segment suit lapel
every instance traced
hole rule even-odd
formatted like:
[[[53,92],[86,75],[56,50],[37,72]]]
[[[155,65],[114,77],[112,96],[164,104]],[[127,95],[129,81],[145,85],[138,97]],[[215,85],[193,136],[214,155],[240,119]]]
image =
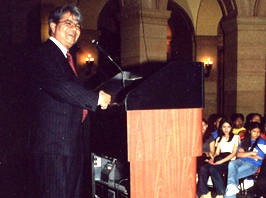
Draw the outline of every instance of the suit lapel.
[[[53,54],[53,56],[55,60],[57,63],[58,67],[62,67],[61,68],[67,75],[71,75],[74,79],[78,79],[71,68],[69,64],[67,59],[62,52],[56,45],[54,42],[49,39],[48,38],[47,42],[46,42],[49,47],[49,50],[51,50]]]

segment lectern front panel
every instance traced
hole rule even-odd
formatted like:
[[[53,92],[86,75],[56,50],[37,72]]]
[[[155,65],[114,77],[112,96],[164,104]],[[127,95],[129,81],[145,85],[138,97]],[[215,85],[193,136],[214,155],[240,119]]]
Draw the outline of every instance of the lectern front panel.
[[[175,109],[153,110],[141,110],[127,111],[128,160],[130,163],[130,198],[146,197],[153,198],[195,198],[196,192],[196,156],[200,156],[202,151],[201,130],[202,114],[202,110],[198,108],[192,109]]]

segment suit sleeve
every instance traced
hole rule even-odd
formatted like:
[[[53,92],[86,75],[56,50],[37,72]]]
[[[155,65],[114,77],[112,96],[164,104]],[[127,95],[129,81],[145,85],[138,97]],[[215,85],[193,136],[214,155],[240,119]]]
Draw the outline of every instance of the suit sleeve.
[[[56,59],[50,56],[40,56],[38,57],[31,57],[33,58],[31,62],[32,82],[37,84],[39,91],[44,91],[56,100],[63,102],[93,111],[95,111],[97,107],[98,97],[98,93],[88,90],[84,88],[79,80],[71,73],[72,71],[68,72],[68,70],[64,70],[64,67],[68,67],[67,61],[63,58]],[[56,60],[51,60],[53,58]]]

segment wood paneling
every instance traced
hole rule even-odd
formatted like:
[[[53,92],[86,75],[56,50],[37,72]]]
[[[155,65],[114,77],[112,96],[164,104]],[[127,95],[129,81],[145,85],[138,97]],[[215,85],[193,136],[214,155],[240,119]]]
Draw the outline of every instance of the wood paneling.
[[[184,158],[164,160],[154,160],[146,161],[130,162],[130,180],[131,198],[195,198],[196,190],[196,157],[185,157]]]
[[[140,110],[127,112],[128,140],[128,159],[130,163],[131,198],[138,198],[142,197],[149,198],[177,198],[179,197],[194,198],[196,191],[196,156],[200,156],[202,151],[201,136],[201,129],[202,109],[168,109],[166,110]]]

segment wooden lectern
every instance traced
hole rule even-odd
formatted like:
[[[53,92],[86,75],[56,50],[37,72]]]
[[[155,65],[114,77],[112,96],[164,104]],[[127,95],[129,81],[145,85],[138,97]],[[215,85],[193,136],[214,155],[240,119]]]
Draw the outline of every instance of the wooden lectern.
[[[129,93],[126,99],[127,121],[127,126],[128,160],[130,163],[130,197],[133,198],[196,198],[196,157],[202,155],[202,137],[201,130],[203,98],[202,65],[198,63],[186,63],[178,64],[174,62],[169,64],[164,68],[147,79],[136,89]]]
[[[200,132],[201,124],[201,109],[196,108],[194,109],[179,109],[157,110],[139,110],[127,111],[128,155],[128,160],[130,163],[130,198],[136,198],[144,197],[151,198],[196,198],[196,156],[201,156],[201,136]]]
[[[172,62],[141,81],[140,83],[127,93],[124,101],[126,116],[127,159],[130,165],[130,198],[196,198],[196,157],[202,155],[202,136],[201,131],[203,98],[203,67],[201,63],[187,63]]]

